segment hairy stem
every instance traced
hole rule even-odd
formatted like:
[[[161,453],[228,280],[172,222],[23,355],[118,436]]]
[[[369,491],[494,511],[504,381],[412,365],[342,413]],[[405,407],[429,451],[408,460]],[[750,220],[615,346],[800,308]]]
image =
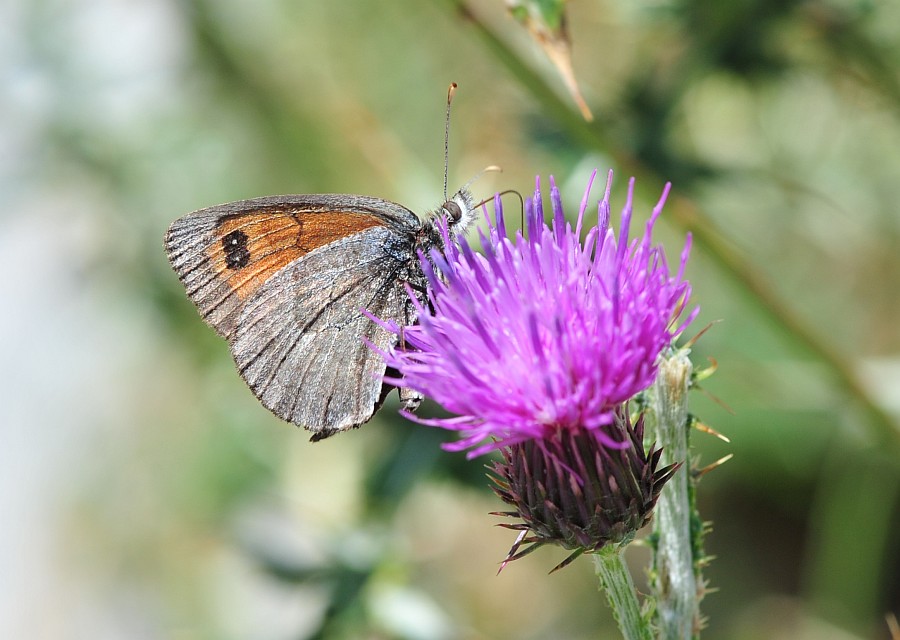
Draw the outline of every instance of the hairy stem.
[[[597,554],[593,554],[596,572],[614,615],[625,640],[652,640],[652,636],[646,619],[641,616],[640,607],[631,575],[624,561],[622,547],[604,550]]]

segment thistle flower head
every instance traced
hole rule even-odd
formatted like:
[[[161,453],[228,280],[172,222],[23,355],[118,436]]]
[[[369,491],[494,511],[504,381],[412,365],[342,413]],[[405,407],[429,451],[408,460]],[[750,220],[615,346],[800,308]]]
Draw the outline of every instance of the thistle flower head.
[[[531,552],[544,544],[554,544],[574,552],[554,570],[565,566],[580,554],[595,552],[609,545],[621,545],[630,542],[637,531],[649,521],[661,488],[679,466],[674,464],[658,469],[661,450],[651,446],[646,454],[643,444],[643,414],[633,426],[625,406],[616,411],[613,424],[609,428],[629,447],[615,448],[604,446],[590,431],[574,429],[562,430],[554,438],[522,442],[504,448],[502,461],[494,462],[492,468],[495,493],[515,510],[494,514],[519,519],[517,523],[500,525],[521,532],[502,566]]]
[[[483,253],[476,252],[465,242],[446,242],[446,252],[421,257],[430,286],[428,308],[420,307],[418,326],[390,328],[400,334],[402,348],[384,354],[387,364],[401,374],[388,382],[409,387],[435,400],[456,417],[412,420],[461,432],[462,438],[446,447],[452,450],[470,449],[470,457],[514,444],[548,439],[565,430],[587,431],[608,447],[631,446],[611,431],[619,406],[653,383],[659,355],[697,314],[683,314],[691,287],[683,277],[690,246],[688,235],[676,274],[671,272],[662,248],[652,244],[652,232],[668,192],[668,184],[640,237],[629,239],[633,190],[631,181],[617,236],[610,226],[611,171],[603,198],[598,205],[598,221],[581,238],[590,190],[589,183],[574,228],[565,220],[559,192],[551,177],[552,224],[545,224],[540,182],[525,207],[526,231],[508,240],[499,196],[495,200],[495,218],[481,238]]]

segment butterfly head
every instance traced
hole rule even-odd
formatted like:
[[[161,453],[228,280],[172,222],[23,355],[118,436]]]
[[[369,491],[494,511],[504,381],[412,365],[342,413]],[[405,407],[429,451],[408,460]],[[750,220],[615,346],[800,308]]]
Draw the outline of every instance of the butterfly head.
[[[464,233],[466,228],[475,218],[476,207],[472,193],[464,186],[451,198],[444,203],[435,213],[435,217],[444,221],[446,225],[451,238],[455,238]]]

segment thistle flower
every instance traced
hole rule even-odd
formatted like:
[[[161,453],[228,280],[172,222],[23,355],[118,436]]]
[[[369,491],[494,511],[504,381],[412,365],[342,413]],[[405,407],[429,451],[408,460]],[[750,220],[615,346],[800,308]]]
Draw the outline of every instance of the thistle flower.
[[[480,238],[484,253],[479,255],[463,240],[458,249],[448,240],[446,253],[423,256],[422,264],[430,285],[429,308],[419,307],[419,324],[411,327],[388,327],[402,335],[403,348],[384,354],[388,365],[401,375],[386,382],[409,387],[432,398],[457,417],[434,419],[410,418],[419,422],[461,432],[462,439],[445,447],[451,450],[470,449],[469,457],[522,442],[545,440],[567,429],[586,430],[610,448],[631,446],[610,432],[620,406],[653,382],[659,355],[696,315],[696,309],[678,324],[691,288],[683,276],[691,242],[688,235],[677,273],[672,276],[661,247],[652,245],[652,231],[669,189],[668,185],[646,225],[643,237],[629,239],[634,184],[631,180],[617,239],[609,224],[612,171],[598,207],[598,222],[580,239],[591,183],[585,192],[574,229],[565,221],[559,192],[551,177],[552,226],[544,223],[539,178],[532,198],[525,203],[527,238],[519,231],[513,241],[507,238],[500,197],[495,198],[495,221]]]
[[[521,519],[520,523],[499,525],[521,532],[500,568],[546,544],[555,544],[573,552],[552,571],[562,568],[584,552],[596,552],[608,545],[624,545],[631,541],[638,530],[648,523],[662,487],[677,469],[677,463],[658,469],[661,450],[652,446],[645,454],[643,414],[633,426],[625,406],[617,410],[611,430],[629,447],[615,448],[605,446],[589,431],[582,429],[561,430],[556,437],[535,441],[528,441],[503,448],[503,460],[492,464],[494,492],[506,503],[514,507],[514,511],[495,512],[494,515]]]
[[[502,525],[521,532],[503,565],[545,544],[555,543],[573,552],[557,569],[582,553],[627,543],[648,520],[664,483],[673,475],[678,465],[658,468],[661,451],[652,446],[645,454],[642,416],[632,426],[626,403],[653,383],[660,354],[696,315],[696,309],[682,318],[691,287],[683,278],[690,247],[688,235],[677,273],[671,274],[661,247],[652,245],[652,232],[668,192],[668,185],[639,238],[629,239],[634,184],[631,180],[618,238],[610,227],[611,171],[598,209],[598,223],[580,240],[591,184],[585,192],[574,229],[566,222],[557,188],[551,177],[552,224],[544,224],[539,180],[525,210],[527,235],[507,239],[500,198],[495,199],[495,219],[481,239],[484,254],[475,253],[465,241],[458,248],[448,239],[444,256],[437,252],[420,258],[430,285],[429,306],[419,305],[419,324],[411,327],[387,327],[401,335],[402,348],[384,354],[387,364],[401,375],[386,380],[431,397],[457,417],[412,420],[461,432],[463,438],[444,447],[453,450],[469,449],[470,458],[500,448],[503,460],[493,464],[495,493],[516,510],[497,514],[521,519],[520,523]]]

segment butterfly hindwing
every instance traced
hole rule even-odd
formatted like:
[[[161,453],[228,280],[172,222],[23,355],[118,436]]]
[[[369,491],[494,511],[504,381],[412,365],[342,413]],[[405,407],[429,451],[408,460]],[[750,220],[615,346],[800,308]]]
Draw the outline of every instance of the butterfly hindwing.
[[[230,343],[239,372],[264,405],[280,417],[314,431],[316,439],[366,423],[381,402],[384,360],[366,345],[363,338],[382,350],[389,348],[397,338],[361,313],[362,308],[385,320],[393,320],[402,325],[410,324],[416,319],[402,283],[412,258],[410,246],[387,227],[372,227],[305,254],[265,282],[246,303]]]

